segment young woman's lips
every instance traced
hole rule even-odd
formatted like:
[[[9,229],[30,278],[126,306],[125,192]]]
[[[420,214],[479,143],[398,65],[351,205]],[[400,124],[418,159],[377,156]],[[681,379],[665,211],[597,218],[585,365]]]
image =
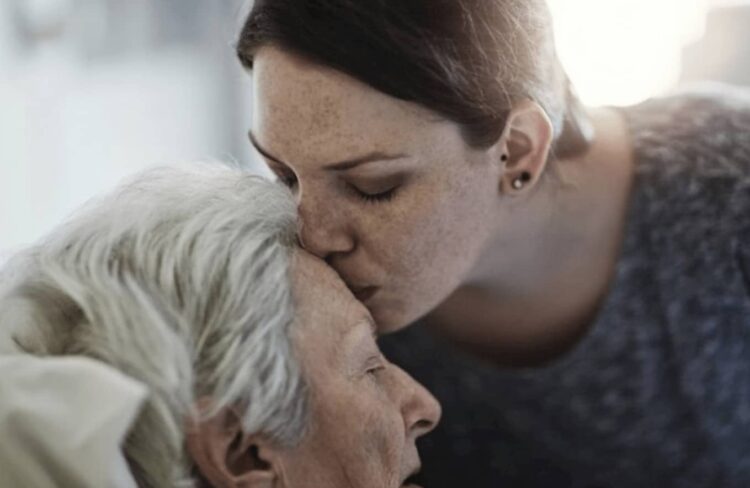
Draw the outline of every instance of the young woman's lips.
[[[356,287],[352,286],[351,289],[352,292],[357,299],[362,302],[366,302],[368,300],[378,291],[378,287],[374,286]]]

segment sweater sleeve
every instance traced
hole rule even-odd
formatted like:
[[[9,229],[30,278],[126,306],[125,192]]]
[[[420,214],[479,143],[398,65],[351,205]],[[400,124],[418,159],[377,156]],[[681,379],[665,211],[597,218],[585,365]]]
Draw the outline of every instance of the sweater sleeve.
[[[750,300],[750,222],[748,222],[748,227],[740,232],[736,244],[736,256],[738,264],[746,290],[748,300]],[[750,214],[748,214],[748,219],[750,219]]]

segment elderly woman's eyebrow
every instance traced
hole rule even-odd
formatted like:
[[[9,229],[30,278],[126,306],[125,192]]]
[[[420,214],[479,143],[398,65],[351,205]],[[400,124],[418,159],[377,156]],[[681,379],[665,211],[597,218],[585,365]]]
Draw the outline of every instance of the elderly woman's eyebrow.
[[[369,314],[363,315],[349,322],[349,327],[345,330],[341,331],[341,338],[347,340],[353,336],[364,337],[364,332],[362,326],[367,325],[370,335],[376,339],[377,339],[377,326],[372,318]],[[343,340],[339,343],[341,344],[346,341]]]
[[[370,336],[377,342],[377,328],[376,324],[373,319],[369,314],[364,314],[356,320],[351,323],[351,327],[343,334],[347,337],[359,337],[360,339],[364,337],[364,331],[359,327],[363,325],[368,326]]]
[[[370,339],[371,337],[377,344],[377,329],[374,321],[368,314],[357,318],[349,323],[349,327],[344,331],[342,331],[339,339],[334,346],[336,350],[335,358],[346,358],[343,363],[348,368],[358,368],[367,355],[369,357],[372,350]],[[363,326],[368,326],[369,334]]]
[[[377,326],[374,320],[370,314],[368,313],[363,317],[363,321],[367,323],[369,325],[371,333],[376,340],[377,338]]]

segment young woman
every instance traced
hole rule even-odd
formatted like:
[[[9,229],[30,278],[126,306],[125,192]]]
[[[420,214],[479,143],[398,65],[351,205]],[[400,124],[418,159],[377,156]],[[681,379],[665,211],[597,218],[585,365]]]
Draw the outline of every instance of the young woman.
[[[242,31],[236,51],[254,80],[251,140],[273,171],[297,193],[301,244],[333,266],[376,319],[382,332],[394,332],[424,316],[419,325],[386,340],[391,356],[429,387],[444,405],[444,421],[426,446],[424,480],[430,486],[748,486],[750,474],[750,96],[727,88],[680,94],[631,107],[592,109],[581,106],[556,58],[549,14],[542,0],[334,0],[324,1],[257,0]]]

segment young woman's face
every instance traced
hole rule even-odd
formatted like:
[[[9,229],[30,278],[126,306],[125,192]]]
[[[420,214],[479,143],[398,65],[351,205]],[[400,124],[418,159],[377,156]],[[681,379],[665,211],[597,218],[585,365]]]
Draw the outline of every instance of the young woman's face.
[[[265,47],[256,54],[253,75],[253,117],[250,137],[272,171],[296,192],[301,223],[300,238],[304,248],[327,261],[371,312],[382,333],[399,329],[431,310],[455,290],[471,270],[495,226],[502,167],[496,149],[474,150],[463,141],[459,126],[418,105],[395,99],[339,72],[309,62],[277,48]]]

